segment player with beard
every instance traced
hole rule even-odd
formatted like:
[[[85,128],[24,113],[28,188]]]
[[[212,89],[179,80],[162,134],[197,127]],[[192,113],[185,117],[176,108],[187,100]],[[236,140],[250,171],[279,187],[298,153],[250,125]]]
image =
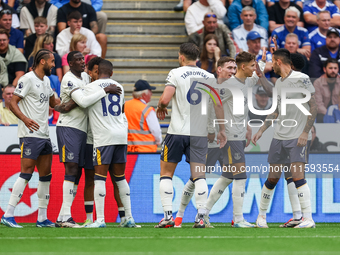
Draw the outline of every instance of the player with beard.
[[[7,209],[0,222],[8,227],[23,228],[15,222],[14,215],[14,211],[22,196],[26,186],[30,180],[34,171],[36,166],[39,173],[39,182],[37,192],[39,204],[38,214],[37,227],[52,227],[56,226],[47,217],[47,208],[49,201],[49,195],[50,183],[52,176],[51,172],[52,160],[52,147],[49,135],[48,123],[49,111],[49,106],[54,108],[57,103],[52,88],[51,90],[50,81],[47,76],[51,76],[51,70],[55,65],[55,60],[52,52],[45,49],[40,49],[35,56],[33,66],[33,71],[26,74],[19,79],[17,87],[11,100],[10,110],[19,118],[18,129],[18,137],[20,138],[21,150],[21,172],[18,178],[14,184]]]

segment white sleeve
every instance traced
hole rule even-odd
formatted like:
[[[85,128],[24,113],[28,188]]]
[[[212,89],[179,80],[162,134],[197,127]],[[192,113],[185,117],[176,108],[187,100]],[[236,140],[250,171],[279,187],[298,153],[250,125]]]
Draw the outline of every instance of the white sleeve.
[[[92,54],[96,55],[100,57],[102,53],[102,49],[100,45],[96,39],[96,38],[93,32],[91,31],[89,31],[88,36],[88,40],[89,44],[88,47],[89,47],[91,51],[91,55]]]
[[[303,75],[305,76],[300,79],[300,80],[302,83],[303,84],[302,87],[308,90],[311,94],[315,93],[315,89],[310,79],[307,75]]]
[[[27,77],[23,76],[18,80],[18,83],[15,89],[14,94],[20,97],[21,98],[23,98],[29,93],[31,86],[30,80]]]
[[[106,91],[105,93],[104,89],[97,87],[98,89],[97,91],[93,91],[93,90],[91,87],[89,91],[86,87],[86,91],[81,89],[77,89],[75,90],[71,93],[71,97],[78,105],[79,106],[83,108],[86,108],[100,100],[102,98],[106,96]],[[87,93],[85,92],[90,92],[91,89],[91,93]]]
[[[57,37],[56,40],[56,50],[60,57],[62,58],[69,50],[70,44],[69,44],[67,36],[65,36],[65,33],[60,32]]]
[[[166,79],[166,83],[165,86],[170,86],[168,85],[175,87],[176,89],[177,84],[175,75],[173,71],[174,70],[171,70],[168,75]]]
[[[194,14],[191,9],[193,9],[189,7],[186,13],[185,18],[185,25],[188,35],[189,35],[196,32],[196,31],[200,29],[197,27],[195,18]]]
[[[31,14],[29,12],[27,8],[28,7],[23,7],[20,12],[20,21],[21,21],[20,25],[20,29],[30,29],[29,25],[29,21],[27,20],[31,17],[27,16]]]
[[[224,16],[226,15],[227,11],[225,7],[222,2],[223,1],[217,0],[208,0],[208,2],[213,13],[215,13],[218,18],[223,20]]]
[[[12,14],[12,27],[14,28],[18,28],[20,27],[20,23],[19,18],[17,14]]]
[[[159,122],[158,122],[155,111],[153,110],[152,109],[146,118],[146,121],[148,125],[149,129],[151,133],[154,137],[157,145],[160,145],[162,141],[162,134]]]

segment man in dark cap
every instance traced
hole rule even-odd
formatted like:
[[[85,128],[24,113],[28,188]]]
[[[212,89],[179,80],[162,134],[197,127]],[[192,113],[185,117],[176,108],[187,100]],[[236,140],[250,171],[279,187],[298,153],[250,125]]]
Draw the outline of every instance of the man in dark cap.
[[[125,103],[125,114],[127,118],[128,122],[128,152],[157,152],[157,146],[161,144],[162,140],[162,134],[161,130],[155,111],[153,107],[146,105],[150,102],[152,94],[152,90],[156,90],[156,87],[150,85],[147,81],[143,80],[139,80],[134,84],[133,99]]]

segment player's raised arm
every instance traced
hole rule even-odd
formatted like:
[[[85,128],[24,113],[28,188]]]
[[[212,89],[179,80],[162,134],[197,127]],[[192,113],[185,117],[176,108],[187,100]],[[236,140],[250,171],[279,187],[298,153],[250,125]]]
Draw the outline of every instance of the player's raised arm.
[[[163,93],[160,98],[156,111],[157,116],[160,120],[164,120],[165,116],[166,113],[166,115],[168,114],[167,109],[167,107],[176,91],[176,88],[173,86],[168,85],[170,86],[166,86]]]

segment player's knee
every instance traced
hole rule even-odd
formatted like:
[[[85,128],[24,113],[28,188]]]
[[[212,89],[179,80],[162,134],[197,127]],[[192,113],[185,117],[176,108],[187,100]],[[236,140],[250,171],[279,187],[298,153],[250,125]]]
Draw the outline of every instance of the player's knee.
[[[106,35],[102,33],[98,33],[96,36],[97,41],[100,43],[105,43],[106,45],[107,41],[107,36]]]
[[[65,163],[65,171],[66,175],[68,175],[77,176],[78,174],[78,165],[77,163],[69,162],[67,163]]]

